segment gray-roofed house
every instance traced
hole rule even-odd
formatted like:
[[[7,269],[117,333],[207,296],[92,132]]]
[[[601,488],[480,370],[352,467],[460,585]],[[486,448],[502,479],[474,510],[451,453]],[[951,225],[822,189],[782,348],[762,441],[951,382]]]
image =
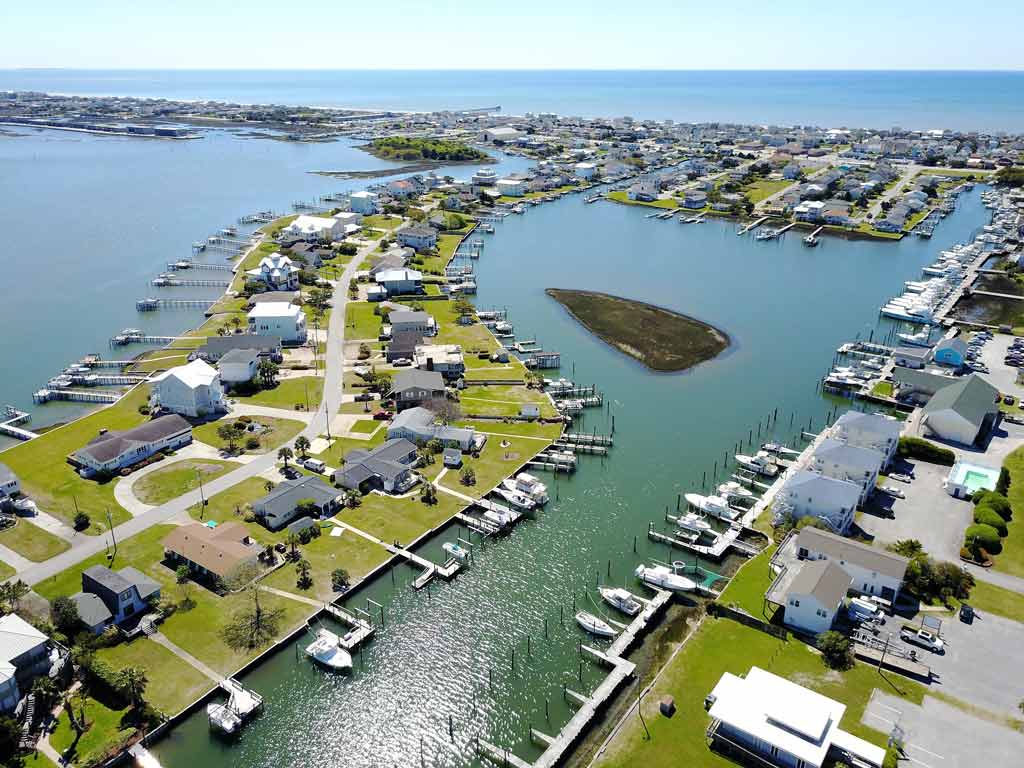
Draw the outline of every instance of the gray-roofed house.
[[[820,560],[805,562],[790,584],[784,608],[784,624],[803,632],[816,635],[828,630],[832,625],[852,582],[850,575],[841,567],[833,562]]]
[[[388,428],[387,435],[389,439],[403,438],[419,445],[423,445],[436,438],[446,447],[456,447],[463,451],[478,450],[484,446],[486,435],[476,433],[473,429],[447,426],[435,423],[437,417],[434,412],[422,407],[412,407],[397,414]]]
[[[851,445],[877,451],[885,457],[885,467],[895,456],[903,426],[901,421],[877,414],[851,410],[841,415],[832,428],[832,436]]]
[[[316,477],[305,476],[282,482],[266,495],[252,504],[253,510],[258,520],[270,530],[277,530],[289,523],[302,513],[298,508],[299,501],[312,500],[317,509],[319,517],[328,517],[338,512],[342,506],[342,494]]]
[[[909,560],[897,554],[819,529],[807,526],[796,536],[794,544],[797,558],[804,560],[827,560],[839,565],[849,574],[852,580],[852,589],[867,595],[876,595],[893,602],[901,590]]]
[[[56,660],[53,645],[48,637],[15,613],[0,617],[0,712],[11,712],[17,707],[23,696],[30,691],[35,678],[48,672]]]
[[[195,356],[211,363],[216,363],[229,351],[237,349],[254,349],[262,357],[266,357],[277,362],[283,361],[282,344],[280,337],[249,334],[234,334],[226,336],[213,336],[208,338],[205,344],[196,350]]]
[[[0,463],[0,502],[16,495],[20,492],[20,482],[17,476],[6,464]]]
[[[335,471],[332,478],[334,483],[348,489],[364,492],[370,489],[378,489],[390,493],[401,493],[412,487],[418,479],[412,471],[418,459],[417,446],[408,440],[399,438],[389,440],[372,450],[354,449],[349,452],[343,466]]]
[[[259,359],[259,354],[256,349],[235,349],[231,350],[221,357],[217,366],[219,371],[222,384],[232,386],[249,383],[255,378],[258,369]]]
[[[444,379],[441,373],[434,371],[408,370],[397,373],[393,378],[392,393],[395,399],[396,407],[399,411],[412,407],[419,406],[445,396],[445,388]]]
[[[415,331],[424,336],[432,336],[437,332],[436,324],[433,317],[424,311],[411,311],[397,310],[389,313],[388,322],[391,326],[393,334],[405,331]]]
[[[94,565],[81,573],[82,591],[71,598],[78,606],[80,619],[95,633],[99,634],[109,626],[127,623],[144,615],[160,594],[160,585],[154,580],[133,567],[126,567],[116,571],[101,565]]]
[[[813,517],[821,520],[833,530],[842,533],[849,529],[861,494],[860,486],[844,480],[838,480],[804,469],[795,472],[784,480],[783,486],[776,495],[772,508],[773,517],[777,524],[787,519],[797,521],[804,517]]]
[[[858,447],[834,438],[827,438],[819,444],[812,457],[810,469],[833,479],[849,481],[859,486],[860,492],[859,504],[863,504],[874,490],[878,475],[886,458],[876,450]]]
[[[998,419],[999,410],[996,400],[999,391],[976,373],[953,382],[935,393],[923,408],[919,423],[928,433],[941,439],[965,445],[972,445],[989,432]]]
[[[458,468],[462,466],[463,461],[461,451],[456,448],[445,448],[443,452],[443,466],[449,468]]]
[[[432,227],[419,225],[410,225],[398,229],[395,234],[395,239],[400,245],[413,248],[417,251],[422,251],[431,249],[437,246],[437,232]]]
[[[188,421],[176,414],[169,414],[147,422],[137,427],[122,431],[102,431],[85,446],[69,456],[69,461],[80,468],[80,472],[85,476],[113,473],[136,464],[160,451],[180,448],[192,441],[192,428]]]
[[[387,362],[392,363],[396,360],[405,359],[412,361],[415,354],[416,347],[422,344],[423,337],[420,332],[412,330],[401,331],[395,332],[393,329],[391,340],[386,351],[386,358]]]

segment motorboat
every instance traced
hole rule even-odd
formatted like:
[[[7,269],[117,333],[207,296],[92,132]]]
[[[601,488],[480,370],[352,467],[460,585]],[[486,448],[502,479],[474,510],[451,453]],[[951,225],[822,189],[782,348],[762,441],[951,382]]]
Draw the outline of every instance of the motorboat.
[[[727,499],[720,496],[706,496],[699,494],[690,493],[685,495],[686,501],[702,513],[725,520],[732,522],[738,517],[740,513],[729,506]]]
[[[600,618],[586,611],[581,610],[575,614],[575,618],[578,624],[586,631],[596,636],[608,638],[614,637],[617,633],[612,626]]]
[[[758,451],[758,453],[752,456],[743,454],[736,454],[735,459],[740,466],[761,475],[768,477],[773,477],[779,473],[779,467],[775,460],[771,455],[764,451]]]
[[[817,237],[813,234],[809,234],[803,238],[803,242],[805,246],[812,247],[817,246],[819,241]]]
[[[799,455],[800,451],[789,448],[779,443],[769,442],[761,445],[761,450],[778,455],[786,454],[793,455]],[[863,361],[863,364],[867,365],[871,361]]]
[[[694,512],[687,512],[677,518],[676,523],[681,530],[690,532],[699,535],[706,532],[711,532],[712,528],[710,524],[705,517]]]
[[[526,496],[532,500],[536,505],[545,505],[549,499],[546,485],[533,475],[524,472],[518,474],[514,479],[510,478],[503,481],[502,485],[509,490]]]
[[[324,628],[320,628],[317,633],[316,639],[305,648],[305,655],[325,668],[332,670],[343,670],[350,669],[352,665],[352,659],[350,655],[340,644],[340,636]]]
[[[930,338],[931,335],[929,331],[919,331],[921,332],[911,334],[905,333],[898,333],[897,336],[905,344],[913,346],[931,347]]]
[[[642,604],[636,599],[634,595],[624,588],[600,587],[599,592],[603,600],[610,605],[628,616],[634,616],[642,610]]]
[[[717,488],[718,495],[728,500],[732,497],[744,499],[754,499],[754,493],[735,481],[729,481],[719,485]]]
[[[685,592],[694,591],[697,586],[693,580],[676,573],[671,569],[665,566],[654,566],[648,567],[642,564],[635,569],[635,575],[644,583],[650,586],[675,592]]]
[[[526,511],[531,511],[537,506],[535,501],[525,494],[514,489],[510,489],[503,485],[499,485],[494,491],[514,507]]]
[[[470,558],[471,554],[468,548],[464,547],[457,543],[453,542],[446,542],[442,545],[442,549],[452,558],[460,562],[465,562]]]

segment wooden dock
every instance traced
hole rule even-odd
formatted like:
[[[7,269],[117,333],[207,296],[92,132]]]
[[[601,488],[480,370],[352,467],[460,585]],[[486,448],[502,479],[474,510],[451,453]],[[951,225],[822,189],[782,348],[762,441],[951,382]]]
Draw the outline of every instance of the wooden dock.
[[[462,563],[452,557],[444,564],[440,566],[402,547],[385,542],[363,531],[338,520],[331,520],[334,524],[385,548],[389,553],[403,558],[422,569],[421,573],[416,579],[413,584],[414,589],[418,590],[428,585],[436,575],[446,580],[451,580],[461,569]]]
[[[755,229],[765,222],[769,220],[770,216],[763,216],[739,230],[736,235],[743,235]]]
[[[27,423],[31,418],[31,414],[17,409],[9,405],[5,407],[4,413],[5,419],[0,424],[0,433],[21,440],[29,440],[39,436],[38,434],[26,429],[22,429],[21,425]]]
[[[339,643],[346,651],[351,651],[370,638],[375,633],[375,628],[372,623],[343,608],[329,602],[325,607],[326,612],[341,623],[349,627],[350,631],[343,636],[339,638]]]
[[[38,404],[43,404],[50,401],[60,400],[67,401],[111,404],[117,402],[122,395],[108,392],[89,391],[66,389],[52,389],[44,388],[33,393],[33,401]]]
[[[753,556],[760,553],[760,549],[753,545],[740,541],[739,537],[743,531],[742,526],[733,524],[725,533],[719,535],[714,544],[710,545],[703,545],[695,543],[698,539],[692,541],[656,531],[650,523],[648,531],[648,537],[655,541],[694,552],[705,558],[719,560],[730,550],[734,550],[744,555]],[[676,518],[667,514],[667,519],[671,522],[675,522]]]

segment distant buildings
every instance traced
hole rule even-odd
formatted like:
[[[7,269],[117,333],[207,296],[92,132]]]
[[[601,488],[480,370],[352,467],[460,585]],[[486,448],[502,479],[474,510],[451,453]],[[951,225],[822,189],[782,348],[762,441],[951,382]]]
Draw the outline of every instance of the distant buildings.
[[[351,194],[350,199],[350,207],[352,212],[367,216],[376,214],[379,210],[379,196],[377,193],[365,191],[359,191]]]
[[[307,338],[306,316],[301,307],[292,304],[276,303],[258,304],[248,313],[248,325],[250,333],[259,336],[269,336],[279,339],[284,344],[304,344]]]
[[[513,178],[500,178],[495,185],[496,191],[501,195],[511,197],[521,197],[527,192],[526,180]]]
[[[161,451],[177,449],[192,442],[192,427],[186,420],[177,414],[169,414],[152,420],[132,429],[112,432],[103,430],[85,446],[72,454],[68,459],[86,476],[110,474],[139,463]]]
[[[153,410],[174,413],[191,418],[204,418],[227,410],[219,371],[201,359],[196,359],[183,366],[178,366],[159,375],[152,380],[150,396],[150,406]]]

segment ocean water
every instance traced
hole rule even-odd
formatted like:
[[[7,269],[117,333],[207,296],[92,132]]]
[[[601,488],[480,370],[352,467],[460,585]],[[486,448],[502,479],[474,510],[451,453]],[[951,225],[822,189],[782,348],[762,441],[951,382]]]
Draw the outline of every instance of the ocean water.
[[[1024,72],[902,71],[476,71],[462,70],[374,71],[315,70],[311,71],[149,70],[25,70],[0,70],[0,89],[33,90],[61,93],[139,96],[160,98],[423,111],[501,107],[504,113],[551,111],[564,115],[617,116],[697,122],[709,121],[887,128],[898,126],[917,129],[944,128],[993,131],[1024,131]]]

